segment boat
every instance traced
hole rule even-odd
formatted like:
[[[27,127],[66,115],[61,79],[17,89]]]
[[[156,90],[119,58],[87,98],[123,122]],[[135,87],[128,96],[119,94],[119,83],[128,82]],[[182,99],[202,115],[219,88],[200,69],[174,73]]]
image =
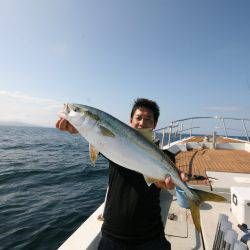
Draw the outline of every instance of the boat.
[[[205,202],[200,209],[202,230],[199,234],[195,228],[192,219],[190,211],[183,203],[181,195],[179,191],[172,191],[162,190],[160,195],[162,219],[164,225],[166,238],[171,242],[172,249],[176,250],[185,249],[219,249],[215,244],[220,224],[219,218],[226,216],[231,227],[231,231],[234,231],[237,236],[235,240],[244,246],[250,246],[250,240],[246,240],[242,244],[242,239],[248,234],[246,229],[242,229],[238,214],[232,210],[233,204],[232,193],[232,189],[240,189],[249,190],[249,194],[245,198],[249,198],[249,202],[239,209],[245,209],[246,215],[250,218],[250,140],[249,135],[250,119],[242,118],[214,117],[192,117],[173,121],[169,126],[158,129],[154,131],[154,136],[160,140],[160,146],[164,151],[166,149],[175,154],[176,163],[176,167],[187,174],[188,178],[187,184],[194,188],[212,192],[224,196],[228,201],[223,203]],[[104,210],[105,204],[105,200],[94,213],[58,248],[61,250],[76,249],[86,249],[91,250],[97,249],[101,235],[101,227],[103,222],[100,217]]]

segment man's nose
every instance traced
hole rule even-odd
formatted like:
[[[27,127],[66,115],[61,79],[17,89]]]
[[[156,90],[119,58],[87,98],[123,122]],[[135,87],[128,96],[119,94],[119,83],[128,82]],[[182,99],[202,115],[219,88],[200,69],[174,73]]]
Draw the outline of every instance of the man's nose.
[[[145,124],[145,120],[143,119],[141,119],[139,123],[140,126],[143,126]]]

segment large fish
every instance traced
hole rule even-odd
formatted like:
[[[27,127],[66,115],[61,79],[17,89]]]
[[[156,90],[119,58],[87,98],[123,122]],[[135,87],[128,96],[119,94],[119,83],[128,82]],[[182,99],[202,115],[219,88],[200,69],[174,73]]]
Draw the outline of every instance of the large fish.
[[[193,220],[197,231],[201,231],[199,206],[204,201],[225,201],[225,198],[215,194],[199,190],[191,189],[180,178],[179,173],[173,162],[148,138],[129,126],[112,116],[100,110],[89,106],[77,104],[66,104],[60,115],[62,117],[69,121],[90,144],[90,153],[91,159],[94,163],[99,152],[112,161],[123,167],[136,171],[144,175],[145,180],[149,184],[158,181],[164,181],[167,176],[171,176],[174,184],[182,189],[188,199]]]

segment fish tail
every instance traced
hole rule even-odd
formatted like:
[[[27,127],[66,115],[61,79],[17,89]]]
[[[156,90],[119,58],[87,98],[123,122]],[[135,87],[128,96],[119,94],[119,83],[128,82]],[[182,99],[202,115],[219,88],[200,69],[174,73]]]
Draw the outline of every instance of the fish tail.
[[[195,193],[195,195],[198,199],[189,200],[189,205],[191,213],[195,227],[198,232],[201,232],[200,212],[199,206],[205,201],[224,202],[227,200],[223,197],[219,195],[212,193],[200,190],[192,189],[192,193]]]

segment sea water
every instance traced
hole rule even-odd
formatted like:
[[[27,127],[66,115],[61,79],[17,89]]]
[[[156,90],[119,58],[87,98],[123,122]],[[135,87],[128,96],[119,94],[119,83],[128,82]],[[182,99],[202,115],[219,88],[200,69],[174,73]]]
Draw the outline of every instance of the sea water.
[[[88,143],[80,136],[74,135],[51,128],[27,127],[10,127],[0,126],[0,249],[56,249],[94,212],[99,205],[103,202],[108,180],[108,161],[102,157],[99,157],[94,168],[91,164],[88,153]]]

